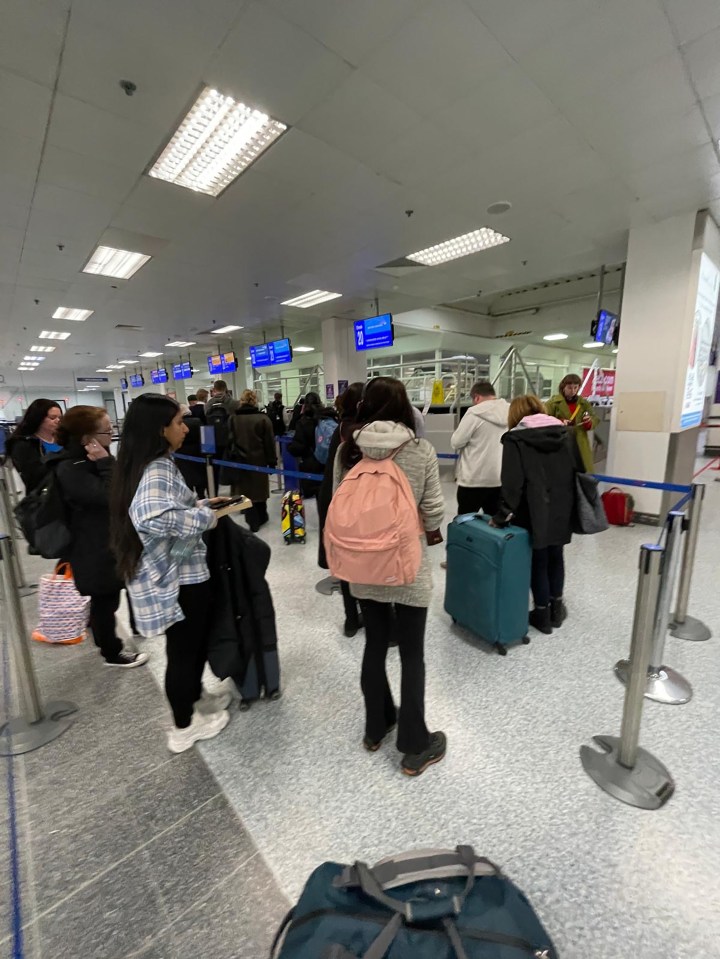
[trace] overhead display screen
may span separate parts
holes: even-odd
[[[164,383],[168,382],[168,373],[166,368],[160,368],[151,371],[151,380],[153,384],[157,384]]]
[[[143,387],[145,384],[144,377],[140,374],[132,374],[130,377],[130,385],[135,388]]]
[[[237,370],[237,360],[234,352],[230,352],[217,354],[208,356],[208,369],[211,374],[216,374],[228,372],[233,372]]]
[[[250,347],[250,353],[251,365],[255,368],[289,363],[292,362],[293,356],[291,344],[289,338],[285,338],[264,344]]]
[[[394,342],[394,332],[392,318],[392,314],[387,313],[375,317],[354,321],[354,327],[355,345],[356,351],[361,351],[392,346]]]
[[[619,317],[615,314],[606,310],[600,310],[597,316],[592,334],[595,342],[603,343],[605,345],[610,345],[614,342],[617,343],[618,325]]]
[[[120,378],[120,387],[122,391],[127,391],[128,389],[128,382],[126,378]]]
[[[187,379],[191,378],[193,374],[193,370],[190,361],[187,361],[182,363],[173,365],[172,370],[173,380]]]

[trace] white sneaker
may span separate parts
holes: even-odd
[[[195,707],[203,714],[208,715],[226,710],[230,705],[232,701],[232,695],[229,691],[220,690],[216,693],[210,693],[203,687],[200,700],[196,702]]]
[[[228,712],[224,711],[210,715],[205,715],[196,710],[193,715],[190,727],[180,729],[173,727],[168,733],[167,741],[169,750],[174,753],[180,753],[192,747],[196,741],[211,739],[220,733],[228,724],[230,717]]]

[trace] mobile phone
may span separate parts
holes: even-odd
[[[221,502],[213,504],[209,504],[211,509],[218,510],[246,501],[246,497],[242,494],[237,496],[231,497]]]

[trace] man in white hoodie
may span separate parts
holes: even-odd
[[[492,384],[488,382],[476,382],[471,389],[472,406],[466,413],[451,438],[451,445],[459,454],[456,470],[458,514],[477,512],[481,509],[488,515],[494,515],[500,505],[502,451],[501,438],[508,428],[509,403],[505,400],[497,398]]]

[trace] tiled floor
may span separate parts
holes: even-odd
[[[581,769],[577,750],[595,734],[619,732],[623,692],[611,669],[629,646],[638,546],[659,534],[650,528],[613,529],[599,537],[577,539],[568,551],[567,597],[572,616],[562,630],[500,658],[452,627],[442,609],[442,575],[438,568],[427,633],[428,721],[449,734],[448,758],[417,781],[402,778],[392,743],[371,757],[361,750],[362,708],[358,685],[363,638],[343,639],[340,597],[318,595],[314,507],[308,505],[309,544],[283,547],[275,521],[263,534],[274,548],[269,577],[277,608],[285,695],[279,703],[256,705],[198,751],[170,759],[162,737],[168,714],[152,675],[162,676],[162,643],[148,640],[152,667],[118,675],[104,668],[91,647],[33,649],[44,694],[75,699],[81,707],[76,724],[63,738],[15,764],[22,845],[22,901],[27,956],[119,957],[260,957],[266,955],[272,932],[309,871],[323,859],[375,859],[403,848],[469,842],[494,859],[527,891],[566,959],[706,959],[719,955],[720,927],[720,779],[714,757],[720,699],[717,640],[697,645],[669,639],[666,660],[692,681],[696,695],[687,707],[646,706],[641,742],[667,764],[677,781],[677,793],[659,813],[640,812],[618,803],[597,789]],[[720,527],[720,486],[710,478],[690,610],[720,632],[717,544]],[[0,847],[0,937],[9,929],[6,844]],[[0,938],[0,956],[11,943]]]

